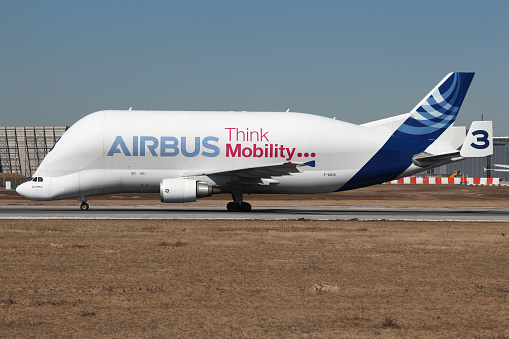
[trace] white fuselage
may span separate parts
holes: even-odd
[[[77,122],[66,132],[47,155],[29,182],[19,185],[16,191],[28,199],[49,200],[76,197],[82,202],[81,208],[85,210],[89,208],[85,201],[87,196],[121,192],[160,192],[162,202],[187,202],[219,192],[231,192],[234,201],[227,206],[229,211],[249,211],[250,205],[242,202],[243,193],[320,193],[346,190],[378,184],[468,157],[485,156],[492,153],[491,122],[473,122],[467,138],[464,129],[452,127],[474,75],[470,72],[453,72],[448,74],[408,113],[360,125],[309,114],[284,112],[129,111],[102,111],[90,114]]]
[[[112,110],[92,113],[74,124],[62,137],[48,154],[33,176],[43,178],[43,182],[27,182],[27,188],[19,192],[33,200],[48,200],[81,197],[121,192],[158,192],[162,179],[184,177],[198,173],[217,172],[290,162],[303,163],[314,161],[315,167],[301,166],[298,173],[280,176],[274,181],[261,180],[257,183],[243,185],[243,193],[320,193],[340,190],[385,143],[391,135],[390,133],[320,116],[299,113],[275,112],[192,112],[166,111],[116,111]],[[227,192],[232,190],[227,176],[203,176],[201,180],[216,186]],[[401,170],[398,174],[406,175],[423,169],[410,165]],[[385,180],[393,178],[379,178]]]

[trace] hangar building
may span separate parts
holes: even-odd
[[[15,173],[29,177],[36,169],[45,156],[57,141],[68,128],[67,126],[21,127],[5,127],[0,127],[0,173]]]

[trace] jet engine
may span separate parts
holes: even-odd
[[[168,203],[175,203],[194,202],[198,198],[211,196],[215,192],[213,187],[206,183],[191,179],[177,178],[173,178],[171,179],[163,179],[160,184],[160,190],[161,202]]]

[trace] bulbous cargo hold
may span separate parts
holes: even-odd
[[[465,129],[453,125],[474,73],[450,73],[410,112],[361,125],[309,114],[288,112],[120,111],[101,111],[90,114],[73,125],[47,155],[33,176],[43,178],[43,182],[22,184],[17,191],[28,199],[43,200],[78,198],[84,211],[88,209],[87,197],[102,194],[129,192],[160,192],[162,202],[191,202],[220,191],[232,194],[233,201],[227,205],[229,211],[250,211],[250,205],[243,201],[243,193],[322,193],[346,190],[385,182],[470,156],[485,156],[491,152],[491,122],[476,122],[468,143],[459,151],[465,137]]]

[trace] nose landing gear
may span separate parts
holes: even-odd
[[[242,192],[237,191],[232,193],[232,198],[234,201],[228,203],[227,206],[227,210],[230,212],[250,212],[251,210],[251,206],[249,203],[241,201],[243,200],[243,196]]]
[[[78,201],[81,202],[80,209],[82,211],[88,211],[89,207],[89,204],[85,201],[87,201],[86,197],[84,198],[78,198]]]

